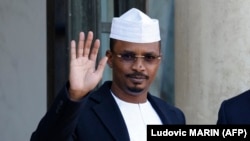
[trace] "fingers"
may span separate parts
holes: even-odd
[[[93,48],[92,48],[90,56],[90,60],[95,61],[97,59],[97,55],[99,50],[100,45],[100,41],[101,40],[97,39],[94,44]]]
[[[93,33],[94,32],[90,31],[88,33],[87,39],[85,43],[84,48],[83,56],[88,57],[90,52],[90,48],[92,43],[93,37]]]
[[[70,54],[71,52],[70,56],[71,60],[77,59],[76,58],[76,44],[74,40],[71,41],[71,45]]]
[[[89,31],[87,36],[87,40],[85,37],[84,31],[79,33],[79,37],[78,46],[76,50],[76,44],[74,40],[71,41],[71,59],[74,59],[78,57],[90,57],[90,61],[91,60],[95,61],[97,57],[98,52],[100,45],[100,41],[98,38],[94,43],[94,45],[92,50],[91,50],[91,46],[93,39],[93,32],[91,31]],[[90,52],[90,50],[91,51],[91,55]]]
[[[78,48],[78,52],[77,53],[78,57],[81,57],[83,53],[84,49],[84,44],[85,36],[84,32],[80,32],[79,35]]]

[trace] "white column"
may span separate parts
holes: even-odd
[[[221,102],[223,100],[238,94],[250,88],[250,15],[250,0],[175,0],[175,95],[176,105],[184,111],[187,119],[187,123],[192,124],[212,124],[216,123],[218,110]]]

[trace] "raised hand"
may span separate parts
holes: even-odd
[[[76,44],[74,40],[71,41],[70,62],[69,82],[70,84],[69,91],[70,95],[70,99],[75,101],[79,100],[85,96],[88,92],[95,88],[101,79],[103,74],[103,72],[107,62],[107,57],[102,57],[96,69],[96,60],[100,45],[100,40],[98,39],[95,40],[92,50],[91,47],[93,39],[93,33],[91,30],[88,34],[87,39],[85,38],[85,34],[82,32],[80,32],[79,37],[78,47],[76,50]]]

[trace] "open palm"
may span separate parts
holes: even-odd
[[[76,45],[75,40],[71,41],[70,68],[69,78],[70,86],[70,95],[71,99],[76,100],[78,100],[85,96],[88,92],[95,88],[101,79],[103,74],[104,69],[107,61],[107,57],[102,58],[96,69],[96,62],[98,51],[100,46],[100,42],[97,38],[94,43],[93,47],[91,50],[91,46],[93,38],[93,32],[90,31],[85,42],[85,36],[83,32],[80,32],[79,37],[78,47],[76,50]]]

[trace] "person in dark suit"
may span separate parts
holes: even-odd
[[[217,124],[250,124],[250,90],[247,90],[240,94],[223,101],[220,106],[218,114]]]
[[[178,108],[153,95],[149,92],[149,88],[155,77],[160,64],[161,58],[160,36],[158,20],[152,19],[138,9],[132,8],[121,16],[117,18],[113,18],[112,23],[110,37],[110,49],[96,66],[96,62],[100,41],[96,39],[92,48],[93,32],[89,32],[86,38],[84,33],[80,32],[78,45],[78,49],[74,39],[71,43],[70,65],[69,80],[66,86],[60,92],[57,96],[53,104],[45,115],[41,120],[36,130],[31,134],[31,141],[146,141],[146,126],[150,124],[155,124],[159,125],[166,124],[186,124],[184,113]],[[112,70],[112,81],[107,81],[99,88],[95,89],[101,79],[106,63]]]

